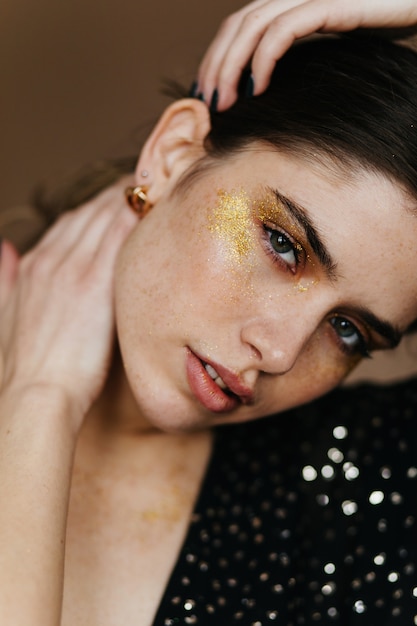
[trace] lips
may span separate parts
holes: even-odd
[[[201,404],[210,411],[217,413],[223,413],[232,411],[242,404],[251,404],[253,401],[253,392],[231,371],[211,361],[204,360],[188,348],[186,355],[186,371],[189,384],[191,390]]]

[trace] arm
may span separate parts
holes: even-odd
[[[252,57],[251,67],[254,84],[254,96],[265,90],[276,62],[292,44],[296,40],[316,32],[325,33],[344,32],[362,28],[399,29],[417,25],[417,3],[413,0],[256,0],[230,16],[223,23],[201,62],[198,74],[198,91],[203,93],[207,102],[211,101],[213,91],[218,88],[218,110],[224,110],[236,100],[236,89],[242,71]]]
[[[134,214],[125,209],[121,192],[109,190],[84,207],[62,217],[37,246],[19,262],[10,244],[4,242],[0,266],[0,585],[0,622],[20,626],[58,626],[60,622],[67,509],[74,451],[78,433],[85,415],[103,387],[110,362],[114,333],[112,297],[113,291],[113,269],[118,250],[135,222]]]
[[[69,404],[58,391],[32,388],[17,396],[4,394],[0,401],[0,622],[17,626],[58,626],[60,621],[67,508],[75,437],[68,424]]]

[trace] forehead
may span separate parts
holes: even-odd
[[[267,187],[277,190],[303,208],[311,219],[337,265],[339,278],[335,287],[340,291],[340,300],[368,307],[403,330],[417,317],[417,273],[414,269],[417,228],[417,204],[400,186],[382,174],[359,167],[354,169],[342,166],[322,156],[311,154],[306,158],[262,147],[253,147],[232,159],[232,184],[239,185],[252,194],[262,194]],[[223,184],[228,185],[227,174]]]

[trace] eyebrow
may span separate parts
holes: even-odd
[[[363,319],[366,324],[371,327],[374,331],[387,340],[389,348],[395,348],[399,343],[403,334],[398,328],[389,322],[378,317],[368,309],[363,307],[353,307],[353,312]]]
[[[330,254],[311,218],[305,208],[275,189],[270,189],[277,199],[287,210],[300,227],[304,230],[307,239],[320,264],[324,269],[329,280],[334,281],[337,277],[337,265]],[[378,317],[368,309],[364,307],[354,307],[351,310],[364,320],[365,323],[388,342],[389,348],[393,348],[398,345],[402,337],[402,332],[390,322]]]
[[[293,218],[303,230],[312,249],[320,264],[325,271],[328,278],[332,281],[336,280],[337,275],[336,271],[337,265],[332,258],[329,252],[311,218],[305,209],[291,199],[286,196],[276,189],[270,189],[280,203],[283,204]]]

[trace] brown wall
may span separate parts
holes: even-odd
[[[33,186],[40,181],[58,176],[94,159],[137,151],[138,145],[138,129],[144,124],[150,124],[168,101],[159,92],[164,77],[174,78],[188,85],[191,81],[201,56],[222,17],[243,4],[241,0],[212,0],[206,3],[196,0],[39,0],[3,0],[0,12],[0,79],[1,83],[0,126],[1,145],[0,164],[2,175],[0,210],[13,204],[25,202]]]

